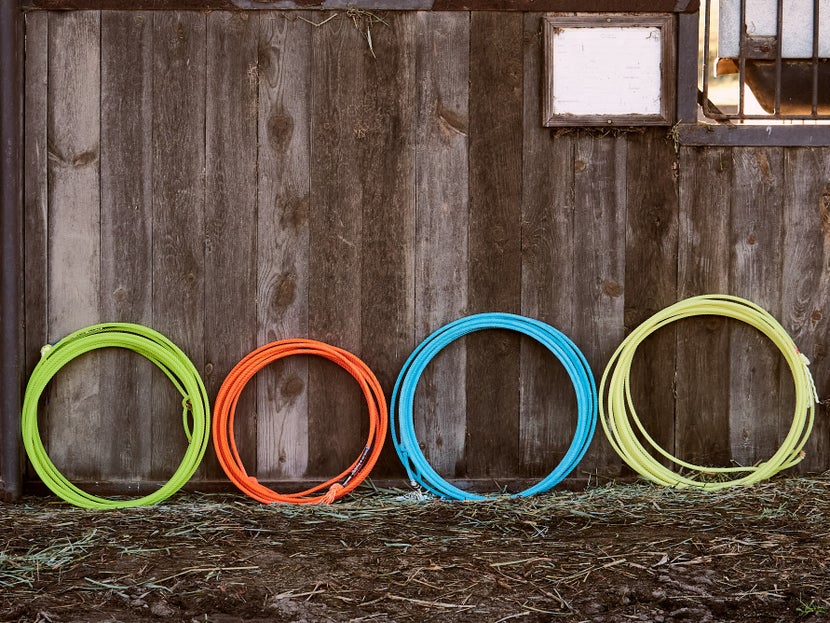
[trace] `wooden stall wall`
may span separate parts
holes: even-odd
[[[572,337],[600,376],[609,356],[627,333],[654,312],[686,296],[723,291],[752,299],[776,315],[810,358],[820,396],[830,392],[827,328],[830,298],[830,149],[678,147],[663,128],[630,131],[549,130],[541,127],[541,15],[516,13],[32,12],[26,16],[25,336],[28,371],[35,366],[41,346],[92,322],[127,321],[153,326],[181,346],[202,372],[212,400],[228,370],[247,352],[270,340],[307,335],[352,350],[375,370],[388,394],[406,355],[431,331],[465,314],[497,310],[524,314],[549,322]],[[575,429],[575,399],[564,372],[537,343],[493,330],[450,345],[429,367],[417,391],[415,425],[428,458],[445,476],[489,488],[545,475],[563,455]],[[776,350],[751,330],[730,321],[710,318],[683,321],[661,331],[641,346],[633,379],[638,411],[657,440],[681,457],[718,464],[760,461],[777,447],[790,421],[794,387]],[[56,379],[42,408],[42,435],[57,466],[71,479],[126,490],[144,489],[172,474],[185,444],[175,392],[163,375],[135,354],[104,351],[71,363]],[[329,475],[357,457],[367,425],[360,392],[347,374],[328,362],[292,357],[261,372],[246,389],[239,407],[236,438],[249,471],[265,481],[304,481]],[[599,431],[571,483],[629,475]],[[822,405],[801,471],[830,468],[830,423]],[[394,481],[404,474],[389,443],[373,476]],[[205,487],[225,479],[211,451],[195,479]]]

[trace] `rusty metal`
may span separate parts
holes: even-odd
[[[16,501],[21,495],[20,408],[21,376],[20,371],[20,342],[19,321],[21,258],[21,180],[22,86],[21,71],[22,55],[21,14],[17,0],[0,0],[0,126],[0,178],[2,185],[0,212],[0,255],[2,259],[2,273],[0,277],[0,315],[2,322],[0,333],[0,444],[0,473],[3,498],[7,501]]]
[[[277,0],[273,1],[255,0],[24,0],[23,5],[24,10],[254,10],[286,10],[309,9],[327,10],[351,8],[379,10],[487,11],[579,12],[637,12],[660,13],[695,13],[699,7],[699,0],[596,0],[589,2],[582,0]]]
[[[813,21],[813,33],[812,68],[812,92],[811,111],[812,115],[817,115],[818,111],[818,100],[819,50],[819,34],[820,2],[814,2]]]

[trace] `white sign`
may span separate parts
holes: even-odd
[[[661,30],[656,27],[608,27],[560,28],[554,33],[553,49],[553,109],[556,114],[596,115],[649,114],[659,115],[661,111]]]

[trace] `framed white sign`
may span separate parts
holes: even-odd
[[[672,15],[605,14],[569,15],[547,14],[544,19],[545,51],[545,87],[543,113],[544,126],[605,125],[672,125],[674,104],[674,24]]]

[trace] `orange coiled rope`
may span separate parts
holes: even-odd
[[[213,442],[220,464],[231,481],[245,494],[263,503],[313,504],[318,503],[329,504],[344,496],[357,487],[368,475],[378,459],[388,429],[388,410],[383,391],[376,377],[364,362],[349,352],[322,342],[306,339],[287,339],[269,343],[248,354],[230,372],[220,388],[214,407]],[[321,356],[337,364],[351,374],[360,385],[368,406],[370,424],[366,445],[358,458],[344,471],[327,481],[307,490],[290,494],[280,494],[261,484],[246,472],[238,453],[233,431],[236,406],[240,395],[248,381],[261,369],[272,362],[291,355],[310,355]]]

